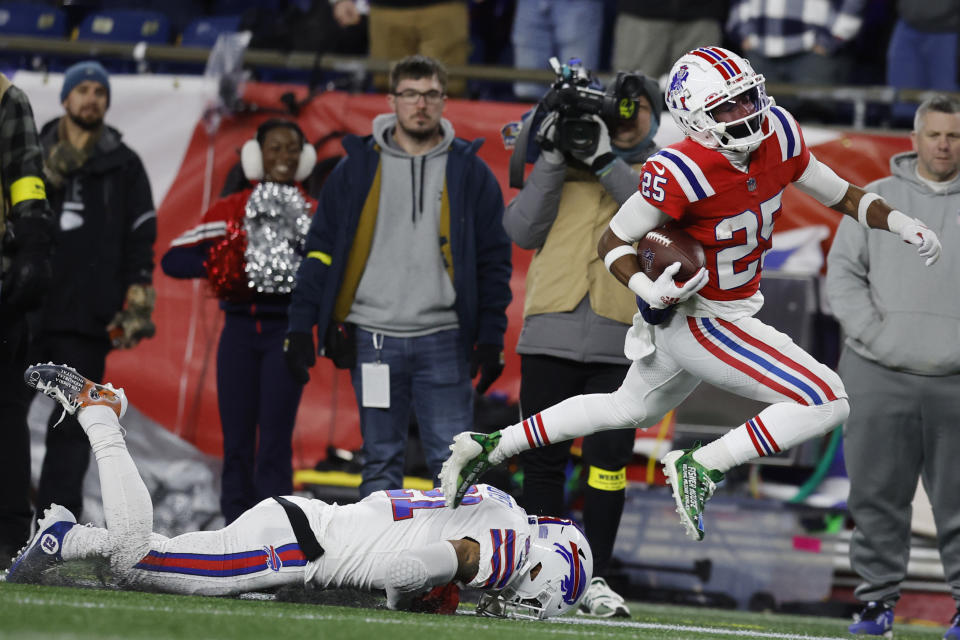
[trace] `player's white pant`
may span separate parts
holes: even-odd
[[[654,328],[655,352],[634,362],[620,388],[613,393],[576,396],[545,410],[504,431],[501,446],[504,456],[603,430],[630,427],[647,428],[657,423],[667,412],[680,404],[702,380],[727,391],[772,404],[706,448],[725,447],[724,455],[716,456],[712,468],[723,470],[752,458],[773,454],[824,433],[841,423],[848,414],[846,394],[839,376],[795,344],[789,336],[750,316],[734,321],[674,314],[669,321]]]
[[[148,492],[125,445],[116,415],[107,407],[92,406],[80,410],[76,416],[90,439],[98,466],[107,528],[76,526],[68,533],[64,543],[63,556],[65,560],[96,556],[108,557],[114,572],[127,587],[184,594],[227,595],[291,584],[303,584],[306,559],[297,542],[285,511],[274,499],[267,499],[246,512],[223,530],[190,533],[170,538],[152,533],[152,503]],[[291,501],[303,504],[311,501],[304,498],[288,497]]]

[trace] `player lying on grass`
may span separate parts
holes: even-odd
[[[357,503],[342,506],[297,496],[267,498],[221,530],[188,533],[170,538],[152,532],[152,501],[125,444],[120,421],[128,405],[124,390],[96,384],[64,365],[40,364],[29,367],[24,374],[27,384],[60,402],[66,412],[75,413],[93,448],[99,471],[106,528],[78,526],[72,513],[60,505],[49,506],[36,534],[15,559],[7,575],[7,582],[38,582],[45,570],[62,561],[99,557],[108,558],[113,572],[126,588],[183,594],[230,595],[297,584],[326,588],[385,589],[388,608],[453,612],[459,600],[459,590],[452,583],[484,590],[478,613],[542,618],[563,614],[576,606],[592,576],[592,554],[585,537],[569,520],[528,516],[509,495],[484,484],[466,490],[459,509],[449,509],[440,491],[380,490]]]
[[[780,332],[753,317],[764,301],[759,289],[763,257],[772,244],[774,224],[782,214],[782,192],[790,184],[866,227],[893,233],[916,247],[927,266],[933,265],[942,251],[937,236],[924,223],[889,207],[883,199],[844,180],[807,150],[798,122],[765,94],[763,76],[754,72],[746,59],[719,47],[702,47],[682,56],[673,67],[665,97],[669,111],[687,138],[650,156],[641,170],[640,188],[619,210],[600,239],[599,253],[609,270],[638,296],[639,311],[625,341],[625,353],[633,362],[619,390],[609,394],[578,395],[491,435],[459,433],[440,474],[442,490],[452,503],[484,470],[517,453],[609,429],[652,426],[687,397],[703,380],[730,392],[770,404],[764,410],[705,446],[669,452],[662,461],[683,525],[693,540],[704,538],[703,507],[726,470],[757,457],[771,455],[829,431],[844,421],[850,409],[840,377]],[[707,266],[682,285],[672,280],[681,264],[675,262],[653,281],[643,273],[634,243],[669,220],[702,244]],[[934,266],[931,279],[945,273]]]

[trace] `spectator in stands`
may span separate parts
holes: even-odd
[[[347,136],[343,143],[347,156],[326,180],[306,243],[307,256],[299,270],[291,301],[287,357],[294,375],[305,382],[316,355],[312,333],[315,325],[326,355],[342,368],[350,368],[360,414],[363,448],[361,497],[382,489],[402,486],[405,448],[412,404],[418,422],[428,469],[435,478],[447,453],[449,438],[473,421],[472,377],[482,371],[476,390],[482,394],[502,372],[506,307],[510,301],[511,247],[502,226],[503,198],[495,176],[475,154],[482,141],[470,142],[455,137],[452,124],[441,116],[445,108],[446,70],[437,60],[414,54],[392,65],[388,103],[394,111],[374,118],[372,136]]]
[[[359,8],[352,2],[344,4],[338,11],[344,15],[340,20],[336,20],[335,7],[329,0],[306,0],[299,2],[291,2],[281,13],[265,8],[249,10],[243,14],[241,26],[253,31],[249,47],[280,50],[359,55],[368,55],[368,22],[366,5]]]
[[[956,401],[960,380],[960,305],[955,288],[960,276],[960,226],[956,225],[960,202],[960,100],[937,95],[923,102],[917,111],[912,135],[913,151],[895,155],[891,160],[892,175],[867,186],[892,206],[916,213],[925,225],[937,231],[946,250],[922,288],[915,285],[928,269],[902,255],[897,241],[882,234],[870,234],[854,221],[842,220],[828,256],[827,289],[830,303],[847,336],[839,367],[852,406],[844,431],[845,464],[851,482],[848,506],[856,526],[850,542],[850,564],[863,580],[854,593],[866,605],[849,630],[874,636],[892,632],[893,610],[906,577],[911,535],[911,502],[921,477],[933,508],[940,554],[946,578],[959,605],[945,639],[960,639],[960,499],[956,479],[956,458],[960,448],[960,404]]]
[[[265,497],[289,494],[292,490],[292,435],[303,386],[291,376],[284,363],[283,344],[293,278],[302,255],[303,240],[316,202],[304,192],[301,182],[316,164],[316,152],[295,122],[271,118],[260,125],[255,138],[246,143],[240,152],[244,175],[256,184],[215,201],[197,225],[174,240],[160,263],[166,275],[178,278],[207,278],[225,314],[217,355],[217,393],[223,440],[221,510],[228,524]]]
[[[811,3],[801,0],[732,0],[726,27],[729,38],[736,43],[753,64],[757,72],[763,74],[767,82],[796,84],[827,85],[845,82],[849,76],[849,66],[842,48],[856,37],[862,21],[861,15],[866,0],[830,0],[826,2]],[[802,120],[806,117],[825,117],[816,108],[795,97],[783,96],[777,102]]]
[[[521,357],[520,409],[525,419],[563,400],[584,393],[612,393],[622,384],[631,363],[623,354],[624,339],[637,309],[634,294],[610,277],[595,250],[600,235],[622,204],[636,191],[643,161],[658,148],[653,141],[659,122],[660,91],[657,83],[639,74],[632,118],[619,120],[609,134],[607,123],[595,116],[602,134],[594,153],[565,152],[556,146],[556,112],[547,116],[539,127],[541,152],[523,188],[506,209],[503,222],[509,236],[522,248],[536,250],[527,274],[524,322],[517,349]],[[584,439],[582,456],[589,470],[585,490],[583,520],[594,554],[594,578],[581,604],[581,611],[596,616],[630,616],[623,599],[606,584],[605,577],[624,503],[627,463],[631,460],[635,428],[599,432]],[[564,496],[565,472],[572,442],[567,441],[520,453],[524,474],[521,504],[529,512],[565,514]]]
[[[887,84],[898,89],[926,89],[955,92],[960,90],[958,83],[958,40],[960,36],[960,5],[950,0],[932,0],[924,2],[898,0],[896,6],[898,17],[887,49]],[[897,102],[893,104],[892,113],[894,124],[906,127],[914,115],[915,103]]]
[[[550,69],[549,58],[556,56],[562,64],[578,58],[586,69],[596,71],[600,62],[604,4],[604,0],[517,0],[511,39],[513,44],[515,67],[519,69]],[[514,86],[514,93],[519,100],[537,101],[548,88],[544,85],[528,82],[516,82]]]
[[[34,361],[75,362],[97,380],[103,377],[107,353],[114,348],[131,348],[155,332],[151,317],[156,295],[152,283],[156,217],[149,180],[139,156],[121,140],[121,132],[103,122],[112,101],[109,76],[101,64],[93,60],[76,63],[65,71],[60,97],[66,114],[45,124],[40,133],[48,198],[59,222],[55,234],[56,250],[53,265],[53,285],[39,313],[37,335],[30,354]],[[89,451],[83,445],[84,433],[74,418],[53,410],[49,420],[45,453],[37,494],[38,504],[61,503],[79,511],[83,508],[82,484],[89,462]],[[78,297],[78,292],[88,292],[93,286],[99,294]]]
[[[2,252],[2,281],[0,285],[0,430],[5,435],[0,459],[0,563],[0,570],[7,567],[13,554],[28,540],[32,512],[30,504],[30,441],[27,423],[28,396],[19,392],[14,382],[22,377],[22,371],[27,364],[29,331],[25,313],[38,308],[51,283],[52,269],[50,257],[53,237],[53,214],[47,203],[42,175],[42,153],[31,107],[25,94],[0,73],[0,248]]]
[[[362,21],[363,4],[369,4],[369,45],[371,58],[383,60],[394,60],[414,54],[430,57],[447,66],[462,66],[467,64],[470,48],[467,0],[352,0],[332,0],[335,20],[342,27],[348,27]],[[462,95],[466,87],[465,79],[457,79],[449,81],[448,94],[456,96]],[[379,90],[387,89],[387,78],[382,74],[375,74],[375,84]]]
[[[651,2],[644,0],[620,0],[615,23],[612,62],[614,67],[620,69],[643,68],[651,78],[658,79],[668,73],[674,61],[687,52],[698,47],[712,45],[721,41],[722,23],[727,17],[728,0],[670,0],[666,2]]]

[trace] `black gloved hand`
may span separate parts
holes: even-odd
[[[51,253],[51,238],[47,223],[28,219],[22,219],[17,221],[9,242],[3,253],[11,254],[11,261],[3,276],[3,285],[0,291],[0,302],[6,310],[25,312],[37,309],[40,305],[53,280]]]
[[[308,332],[289,332],[285,338],[283,347],[286,364],[292,376],[299,384],[304,385],[309,381],[308,369],[316,363],[316,352],[312,334]]]
[[[470,375],[472,380],[480,372],[480,377],[475,390],[481,395],[485,393],[492,384],[501,374],[504,368],[504,356],[501,346],[487,344],[479,344],[475,347],[472,357]]]
[[[541,122],[536,135],[536,140],[540,147],[542,156],[550,163],[555,165],[564,163],[565,159],[563,153],[558,149],[556,144],[557,128],[559,117],[559,112],[551,112]]]

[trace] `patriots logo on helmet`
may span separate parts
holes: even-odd
[[[685,104],[686,90],[685,84],[689,76],[689,69],[687,65],[681,65],[673,76],[670,83],[668,90],[676,108],[681,108],[684,110],[689,110]],[[684,95],[678,95],[679,93],[684,93]]]
[[[560,584],[564,602],[572,606],[577,602],[585,589],[587,580],[584,566],[580,560],[579,551],[576,543],[570,541],[569,548],[554,542],[555,552],[561,555],[567,562],[569,571],[568,575],[562,579]]]

